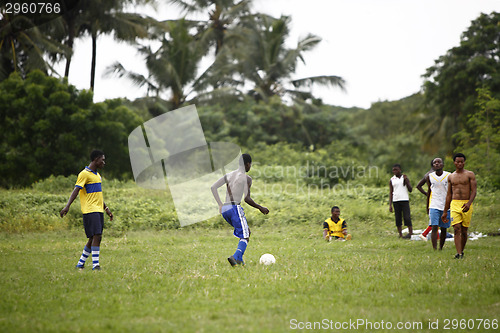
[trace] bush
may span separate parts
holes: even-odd
[[[29,190],[0,190],[0,231],[14,233],[23,232],[60,230],[67,229],[69,225],[69,220],[61,220],[57,213],[65,206],[60,203],[65,198],[61,195]]]
[[[57,176],[52,175],[45,179],[38,181],[34,182],[31,187],[34,190],[38,192],[42,192],[56,194],[64,193],[68,192],[68,197],[71,190],[75,186],[77,175],[68,177],[62,176],[61,175]]]
[[[131,170],[128,154],[128,135],[133,129],[141,124],[142,120],[134,112],[123,106],[121,100],[112,100],[96,104],[92,104],[92,93],[87,91],[78,91],[66,81],[47,76],[39,71],[32,71],[24,81],[17,73],[11,74],[9,78],[0,83],[0,173],[4,175],[0,179],[0,186],[27,186],[38,180],[54,175],[74,175],[89,163],[90,150],[97,148],[104,150],[110,162],[104,173],[115,178],[131,176]]]

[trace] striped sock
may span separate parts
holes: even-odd
[[[87,259],[91,253],[91,249],[89,249],[86,245],[83,250],[82,254],[77,264],[77,267],[82,268],[80,267],[84,267],[84,265]]]
[[[93,265],[93,269],[97,266],[99,266],[99,257],[100,247],[98,247],[92,246],[92,255]]]

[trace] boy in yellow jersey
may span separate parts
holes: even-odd
[[[112,222],[113,216],[110,210],[103,201],[103,197],[101,184],[102,180],[100,175],[96,170],[103,168],[105,164],[105,157],[103,151],[95,150],[90,154],[91,162],[84,170],[80,172],[74,189],[69,199],[67,204],[60,212],[60,216],[63,217],[67,214],[71,205],[80,193],[81,208],[83,215],[83,222],[86,235],[88,239],[76,268],[83,269],[86,260],[92,253],[93,270],[100,270],[99,259],[100,246],[104,223],[103,213],[106,212]]]
[[[454,229],[454,239],[457,252],[454,259],[460,259],[464,256],[463,252],[467,241],[467,234],[470,224],[472,215],[473,207],[472,203],[476,196],[477,190],[477,184],[475,174],[471,171],[464,169],[466,159],[465,155],[461,153],[456,153],[453,158],[456,169],[448,178],[448,189],[446,199],[445,208],[441,218],[444,223],[449,222],[446,213],[449,208],[451,212],[451,224]]]
[[[351,240],[351,235],[347,233],[347,226],[345,220],[340,218],[340,210],[338,206],[333,206],[331,210],[331,217],[324,221],[323,226],[324,231],[323,232],[323,236],[326,241],[329,241],[333,239],[340,240]]]

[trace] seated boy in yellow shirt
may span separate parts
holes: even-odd
[[[350,234],[347,233],[347,226],[345,220],[340,218],[340,210],[338,206],[333,206],[331,210],[331,217],[324,221],[323,226],[323,235],[324,239],[328,242],[333,239],[345,241],[343,240],[349,240],[352,238]]]

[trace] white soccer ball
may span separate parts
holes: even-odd
[[[270,265],[275,263],[276,261],[275,257],[271,254],[265,253],[267,254],[263,254],[260,258],[260,264],[266,265]]]

